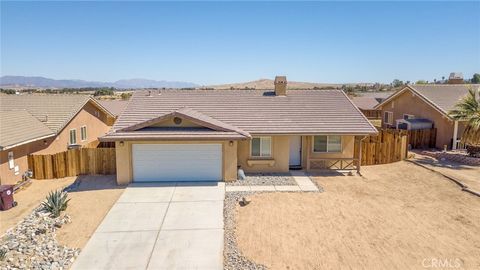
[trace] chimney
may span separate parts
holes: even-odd
[[[274,83],[275,87],[275,95],[278,96],[286,96],[287,85],[287,81],[286,76],[276,76],[275,79]]]

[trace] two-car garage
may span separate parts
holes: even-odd
[[[135,182],[172,181],[218,181],[222,180],[222,144],[132,144],[132,158],[133,180]]]

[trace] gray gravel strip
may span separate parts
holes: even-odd
[[[290,173],[248,173],[245,180],[237,180],[233,182],[228,182],[225,184],[232,186],[245,186],[249,185],[253,186],[258,185],[297,185],[293,177]]]
[[[252,192],[230,192],[225,195],[224,210],[224,222],[225,226],[224,243],[225,246],[224,251],[224,270],[235,270],[239,269],[254,270],[261,270],[268,269],[264,266],[251,261],[244,257],[238,249],[235,232],[236,224],[235,220],[236,206],[238,205],[238,201],[244,196],[252,195]]]

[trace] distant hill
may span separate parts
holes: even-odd
[[[247,88],[252,89],[273,89],[274,85],[274,81],[270,79],[259,79],[259,80],[247,82],[240,83],[236,83],[217,85],[213,85],[207,86],[208,88],[221,89],[243,89]],[[287,88],[290,89],[308,89],[321,88],[319,89],[341,87],[342,84],[316,83],[308,82],[304,82],[288,81]],[[370,84],[361,84],[364,85],[372,85]],[[353,85],[352,83],[348,85]]]
[[[115,82],[102,82],[78,80],[57,80],[43,77],[29,76],[2,76],[0,79],[0,87],[31,88],[74,88],[97,87],[133,88],[187,88],[198,87],[199,85],[190,82],[168,81],[161,81],[142,79],[135,79],[119,80]]]

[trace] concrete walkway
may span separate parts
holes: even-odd
[[[446,160],[438,160],[434,158],[428,156],[415,153],[415,157],[410,160],[412,162],[422,166],[426,168],[439,173],[455,181],[460,183],[466,189],[472,191],[477,194],[480,194],[480,166],[475,166],[467,165],[452,161]]]
[[[72,267],[72,269],[223,269],[224,226],[223,221],[223,204],[225,193],[225,186],[223,182],[191,182],[187,183],[140,183],[130,185],[112,208],[89,241]]]
[[[226,186],[226,192],[240,192],[244,191],[248,192],[271,191],[303,191],[318,192],[319,190],[317,186],[311,181],[310,177],[306,176],[303,171],[290,171],[297,185],[256,185],[234,186]]]

